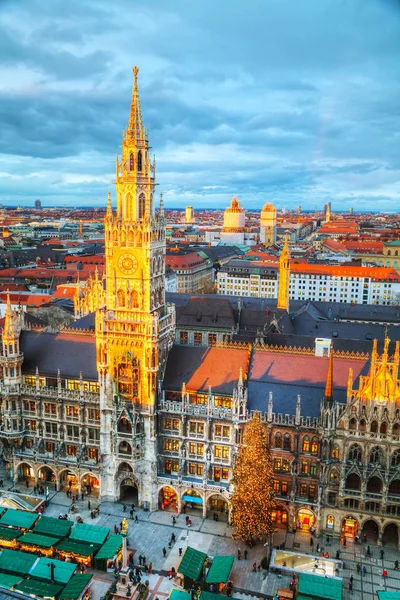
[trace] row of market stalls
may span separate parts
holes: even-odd
[[[234,556],[229,555],[225,556],[208,557],[205,553],[188,546],[185,551],[177,571],[177,583],[186,590],[201,588],[203,596],[201,600],[209,600],[208,595],[212,592],[211,600],[218,600],[215,592],[222,592],[228,583],[234,560]],[[181,596],[175,600],[187,600]]]
[[[108,528],[78,523],[74,525],[71,521],[39,515],[38,513],[8,509],[0,516],[0,587],[18,591],[29,595],[60,600],[76,600],[85,599],[90,596],[91,575],[78,573],[78,564],[102,570],[112,570],[122,556],[122,535],[111,535]]]

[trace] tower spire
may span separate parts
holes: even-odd
[[[132,70],[134,79],[133,83],[131,105],[128,125],[126,133],[126,137],[134,138],[136,141],[145,139],[145,135],[142,123],[139,94],[138,87],[138,76],[139,68],[135,65]]]
[[[331,344],[329,358],[327,378],[326,381],[324,397],[324,401],[330,405],[333,401],[333,348]]]
[[[112,216],[112,212],[111,197],[110,191],[108,191],[107,207],[106,212],[106,217],[110,217]]]
[[[9,339],[14,337],[13,322],[13,318],[11,304],[9,291],[7,291],[7,299],[5,315],[5,321],[3,333],[3,338],[5,339]]]
[[[288,234],[285,234],[285,240],[283,249],[280,256],[279,275],[278,300],[277,305],[277,309],[289,310],[289,295],[290,273],[290,259],[289,242],[289,238]]]

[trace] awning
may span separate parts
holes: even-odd
[[[51,581],[51,569],[50,565],[54,564],[54,579],[56,583],[67,584],[73,575],[78,565],[75,564],[58,560],[43,557],[39,559],[30,572],[30,576],[46,581]]]
[[[90,582],[92,578],[92,574],[77,574],[79,575],[74,575],[61,593],[59,597],[60,600],[77,600],[81,595]]]
[[[59,542],[59,538],[27,532],[19,539],[19,543],[24,544],[46,548],[50,548]]]
[[[225,583],[228,581],[229,577],[234,561],[234,556],[218,556],[213,559],[212,565],[208,573],[206,580],[207,583]]]
[[[178,572],[194,580],[198,580],[202,572],[205,561],[207,557],[206,553],[201,552],[190,547],[187,547],[184,555],[178,568]]]
[[[0,526],[10,526],[23,529],[31,529],[35,522],[39,517],[38,513],[34,512],[30,512],[11,509],[7,509],[0,519]]]
[[[35,579],[28,579],[23,581],[15,587],[16,591],[29,595],[41,597],[52,598],[57,598],[63,588],[63,586],[59,584],[34,580]]]
[[[99,547],[98,545],[88,544],[69,539],[67,539],[60,542],[56,547],[56,551],[75,554],[79,556],[86,557],[91,556],[97,551]]]
[[[18,574],[25,575],[29,573],[32,567],[37,560],[37,556],[28,553],[6,549],[3,549],[0,555],[0,571],[13,574]]]
[[[400,592],[395,591],[377,590],[376,593],[378,597],[378,600],[400,600]]]
[[[186,502],[191,503],[203,504],[203,501],[201,497],[194,496],[184,495],[182,499]]]
[[[323,577],[306,573],[300,573],[299,578],[298,592],[299,596],[304,595],[307,599],[314,598],[318,598],[318,600],[342,600],[342,581],[337,579]]]
[[[0,539],[7,540],[13,540],[18,538],[23,535],[23,531],[15,529],[3,527],[0,527]]]
[[[65,538],[69,533],[71,529],[73,524],[71,521],[64,519],[59,519],[51,517],[42,516],[37,522],[34,528],[34,533],[56,537],[60,539]]]
[[[10,574],[0,573],[0,587],[10,589],[10,588],[15,586],[17,583],[21,581],[22,577],[23,576],[12,575]]]
[[[95,556],[95,560],[100,559],[104,559],[113,558],[118,552],[122,546],[122,535],[111,535],[99,550]]]
[[[169,600],[192,600],[192,595],[189,593],[181,590],[173,589],[172,589],[169,596]]]
[[[97,544],[99,546],[103,544],[107,538],[111,529],[93,525],[77,523],[73,529],[69,539],[71,539],[82,542],[89,543]]]

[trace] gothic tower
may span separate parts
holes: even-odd
[[[21,327],[18,313],[12,310],[11,305],[10,296],[7,292],[7,299],[4,328],[2,334],[2,354],[0,357],[0,363],[3,369],[3,380],[5,386],[16,391],[18,386],[22,383],[22,370],[23,356],[20,351],[19,342]]]
[[[272,203],[266,203],[263,207],[261,212],[260,219],[260,242],[266,247],[274,245],[276,241],[276,209]]]
[[[122,157],[116,159],[116,182],[117,210],[113,212],[109,195],[105,220],[106,291],[103,305],[98,308],[96,315],[96,341],[97,365],[100,381],[101,430],[100,447],[103,462],[101,492],[102,498],[119,499],[127,488],[137,489],[139,503],[152,508],[156,501],[156,443],[155,412],[159,383],[163,376],[169,347],[172,342],[174,323],[174,308],[165,304],[165,222],[162,208],[156,212],[154,206],[155,178],[155,163],[151,161],[146,131],[142,123],[137,80],[138,68],[134,67],[134,81],[128,126],[122,135]]]
[[[284,246],[280,256],[279,275],[278,300],[277,304],[277,308],[286,310],[287,312],[289,309],[289,296],[290,274],[290,255],[288,243],[288,236],[286,233],[285,238]]]

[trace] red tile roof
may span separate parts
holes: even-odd
[[[327,275],[339,277],[366,277],[375,280],[383,280],[400,281],[400,276],[395,269],[387,267],[369,267],[342,265],[295,264],[291,263],[291,273]]]

